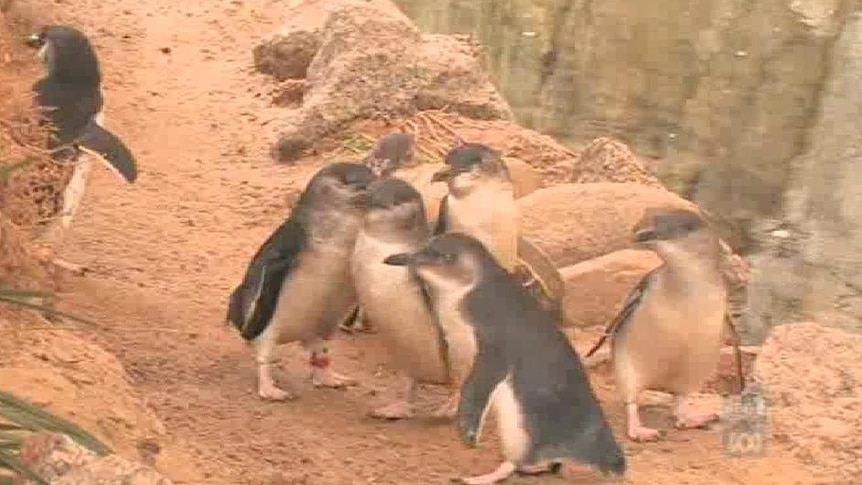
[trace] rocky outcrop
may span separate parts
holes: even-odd
[[[77,443],[66,435],[54,433],[40,433],[27,438],[22,445],[19,455],[20,461],[52,485],[172,485],[172,482],[150,467],[143,464],[128,460],[116,454],[101,456]],[[19,478],[14,485],[36,485],[33,481]]]
[[[314,25],[304,32],[295,28],[265,42],[254,51],[258,65],[267,72],[301,76],[303,60],[314,45],[318,47],[307,68],[305,89],[302,102],[291,122],[282,130],[273,155],[280,161],[295,161],[316,139],[330,134],[356,119],[403,116],[421,110],[445,108],[474,119],[510,119],[512,115],[508,105],[495,89],[481,60],[479,45],[464,36],[423,35],[392,3],[382,1],[368,2],[329,2],[331,11],[319,31]],[[282,66],[279,61],[285,52],[295,56]],[[302,11],[307,5],[301,4],[293,9]]]
[[[764,392],[771,439],[778,445],[790,448],[794,455],[807,464],[819,479],[818,483],[857,483],[862,472],[862,337],[815,323],[795,323],[773,328],[754,365],[754,376]]]
[[[582,150],[574,161],[572,169],[571,182],[578,183],[613,182],[622,183],[636,183],[664,189],[661,183],[635,156],[627,145],[618,140],[607,137],[601,137],[592,141]]]

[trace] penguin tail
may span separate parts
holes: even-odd
[[[115,135],[101,126],[92,119],[88,124],[82,136],[76,140],[75,145],[82,151],[98,157],[109,169],[117,174],[129,183],[134,183],[137,178],[137,165],[134,157],[126,145]]]

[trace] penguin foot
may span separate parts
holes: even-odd
[[[675,425],[677,429],[683,430],[686,429],[706,429],[710,424],[719,420],[719,416],[714,413],[704,413],[700,414],[694,413],[689,414],[685,414],[678,417]]]
[[[457,394],[451,397],[438,408],[432,412],[432,417],[439,419],[452,419],[457,415],[458,405],[459,396]]]
[[[523,476],[535,476],[549,474],[555,475],[560,473],[562,469],[562,462],[557,461],[553,461],[544,465],[523,465],[518,467],[515,471],[516,474]]]
[[[636,426],[630,426],[627,435],[632,441],[639,442],[644,442],[657,441],[664,437],[664,433],[658,430],[638,425]]]
[[[85,266],[72,263],[65,261],[61,259],[54,259],[52,262],[54,266],[60,269],[68,272],[78,276],[83,276],[89,269]]]
[[[258,394],[261,399],[269,401],[283,401],[292,400],[297,397],[293,394],[276,386],[272,383],[265,385],[259,385]]]
[[[314,367],[312,371],[311,379],[314,387],[343,388],[357,385],[358,383],[355,379],[339,374],[327,368]]]
[[[505,480],[514,474],[516,470],[516,466],[510,462],[503,462],[495,471],[484,475],[469,477],[459,477],[451,479],[451,482],[456,483],[470,485],[491,485]]]
[[[370,416],[376,419],[395,420],[407,419],[412,418],[415,414],[414,408],[411,404],[404,400],[399,400],[371,411]]]

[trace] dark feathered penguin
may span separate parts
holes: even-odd
[[[275,354],[278,344],[300,341],[311,352],[312,378],[315,385],[337,387],[347,384],[350,380],[331,371],[325,342],[356,305],[356,297],[350,269],[350,262],[357,233],[363,220],[368,200],[367,187],[374,179],[372,172],[364,165],[353,163],[333,163],[319,170],[310,181],[290,216],[261,246],[250,262],[243,280],[230,295],[227,318],[254,347],[258,366],[258,393],[262,398],[280,400],[292,397],[290,393],[276,386],[270,370],[277,361]]]
[[[422,197],[412,185],[396,177],[376,181],[369,189],[370,205],[357,239],[352,261],[353,276],[360,304],[365,314],[373,321],[395,368],[403,372],[407,378],[406,388],[401,397],[389,404],[373,411],[372,416],[387,419],[402,419],[412,417],[415,412],[416,383],[450,384],[448,347],[438,326],[427,295],[420,281],[408,269],[384,264],[384,259],[393,254],[417,250],[429,239],[430,232]],[[437,414],[447,414],[450,407],[444,406]]]
[[[449,233],[434,238],[419,251],[392,255],[385,260],[388,265],[407,265],[415,271],[427,288],[441,327],[448,341],[453,338],[467,342],[472,348],[472,365],[460,393],[458,426],[463,440],[470,445],[477,444],[488,408],[495,409],[505,461],[498,469],[490,474],[461,479],[461,483],[488,484],[503,480],[515,472],[538,473],[550,462],[552,469],[558,469],[561,460],[570,459],[597,466],[601,471],[622,474],[626,471],[626,461],[591,387],[579,357],[563,333],[558,329],[552,313],[545,311],[497,261],[480,241],[465,234]]]
[[[634,228],[634,239],[657,253],[664,263],[647,274],[631,292],[619,313],[607,328],[605,334],[586,355],[591,356],[609,336],[613,338],[612,348],[616,377],[616,384],[627,406],[628,438],[639,441],[652,440],[660,436],[660,431],[643,426],[639,416],[637,398],[640,392],[647,389],[669,391],[677,396],[677,428],[700,427],[719,418],[713,413],[699,414],[689,408],[688,395],[697,392],[716,367],[718,362],[727,307],[727,293],[720,267],[721,248],[719,239],[697,213],[681,209],[649,209]]]
[[[93,48],[85,34],[71,26],[51,25],[28,37],[25,44],[38,50],[38,56],[44,63],[47,73],[32,86],[36,102],[43,112],[51,131],[48,143],[54,160],[74,163],[73,174],[63,193],[63,202],[58,230],[62,232],[70,226],[85,193],[93,156],[129,183],[133,183],[137,177],[136,161],[130,151],[114,134],[102,127],[104,102],[101,90],[101,76],[98,59]],[[55,264],[79,271],[84,268],[56,259]]]

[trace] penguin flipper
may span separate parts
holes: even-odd
[[[448,212],[448,196],[444,196],[440,201],[437,219],[432,235],[436,236],[445,233],[447,229],[448,221],[447,210]]]
[[[304,247],[305,233],[301,224],[292,217],[276,229],[258,250],[250,262],[243,280],[232,293],[229,299],[227,317],[230,322],[240,330],[242,336],[247,339],[253,339],[263,332],[270,320],[275,310],[282,284],[295,266],[299,256]]]
[[[475,446],[478,442],[492,394],[499,384],[507,377],[505,363],[501,355],[487,349],[480,349],[477,353],[471,370],[460,390],[458,413],[459,417],[458,424],[461,440],[470,446]]]
[[[75,144],[80,150],[98,157],[109,169],[118,174],[129,183],[135,182],[137,175],[137,168],[135,159],[131,152],[118,137],[92,120],[88,124],[82,135],[75,140]]]
[[[629,320],[631,316],[642,300],[649,288],[652,284],[656,275],[663,266],[659,266],[649,272],[641,279],[628,296],[621,310],[606,328],[604,333],[601,337],[585,355],[587,357],[591,356],[603,345],[607,338],[616,334]]]
[[[552,302],[554,311],[559,311],[561,307],[565,288],[565,284],[559,271],[549,256],[536,245],[522,236],[518,236],[518,252],[519,262],[526,267],[541,287],[548,299]]]
[[[449,344],[437,313],[434,309],[433,302],[431,295],[421,278],[412,269],[410,272],[410,278],[418,287],[426,308],[432,317],[435,327],[437,339],[440,351],[440,357],[447,372],[447,379],[451,381],[452,375],[452,368],[449,350]]]

